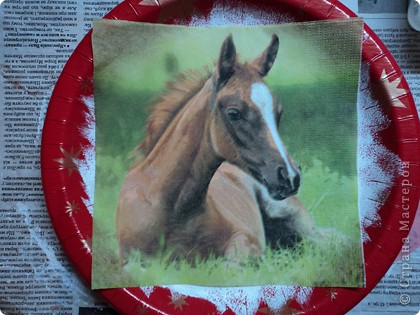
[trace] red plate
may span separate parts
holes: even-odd
[[[380,134],[380,141],[389,150],[395,153],[405,163],[402,174],[394,180],[390,193],[377,213],[381,223],[371,225],[364,229],[371,241],[364,241],[366,288],[360,289],[332,288],[290,288],[294,291],[293,298],[287,299],[287,305],[278,305],[277,312],[283,314],[296,314],[300,311],[306,314],[339,314],[348,311],[370,292],[392,264],[402,246],[402,239],[408,235],[408,228],[413,222],[419,199],[420,161],[420,148],[418,138],[420,131],[415,105],[407,83],[393,57],[372,30],[365,26],[363,45],[363,61],[369,65],[370,85],[381,108],[391,121],[389,127]],[[87,158],[87,149],[91,145],[83,131],[89,123],[89,110],[81,100],[83,96],[93,96],[93,56],[91,42],[91,32],[82,41],[66,64],[54,90],[48,109],[43,132],[41,151],[41,161],[44,191],[48,209],[54,228],[69,258],[89,286],[91,281],[92,254],[91,250],[92,224],[91,205],[86,205],[87,189],[78,168]],[[151,289],[132,288],[97,290],[99,294],[121,313],[132,314],[215,314],[219,312],[215,304],[204,298],[197,298],[179,295],[167,288],[156,287]],[[284,21],[303,21],[350,18],[357,16],[336,0],[255,0],[237,1],[217,2],[229,15],[231,9],[241,7],[242,18],[247,16],[248,10],[259,11],[280,17],[269,22],[278,23]],[[125,0],[104,18],[146,22],[189,23],[192,19],[207,20],[215,3],[211,1],[182,0]],[[268,287],[264,289],[264,296],[252,302],[259,306],[254,310],[259,314],[268,314],[272,311],[269,301],[280,291],[271,291]],[[237,303],[249,303],[246,297],[238,299]],[[228,308],[223,314],[235,314],[234,310]],[[402,218],[403,210],[409,218]]]

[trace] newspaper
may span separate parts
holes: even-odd
[[[63,67],[73,51],[91,27],[91,19],[100,18],[116,6],[119,1],[106,1],[102,2],[57,0],[13,0],[2,2],[0,11],[1,31],[0,54],[0,69],[2,76],[0,87],[1,108],[0,141],[0,179],[1,183],[0,204],[0,311],[7,314],[77,314],[83,309],[107,307],[81,280],[68,260],[52,228],[43,197],[40,172],[40,145],[43,122],[52,90]]]
[[[52,90],[63,67],[78,43],[90,29],[92,19],[100,18],[116,6],[121,1],[23,0],[8,0],[1,2],[0,13],[0,69],[2,76],[0,87],[0,225],[0,312],[7,314],[90,314],[95,310],[110,311],[105,303],[88,288],[74,271],[53,231],[44,201],[40,175],[40,142],[43,122]],[[379,36],[393,53],[408,81],[417,105],[420,105],[420,32],[416,32],[409,27],[406,14],[407,0],[370,0],[364,1],[344,0],[344,4],[364,18],[366,22]],[[410,236],[410,253],[402,253],[376,288],[348,314],[417,314],[420,309],[420,260],[419,237],[416,233],[420,226],[420,220],[418,216]],[[402,260],[403,255],[409,255],[409,261]],[[400,281],[406,277],[410,281]]]

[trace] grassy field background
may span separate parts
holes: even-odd
[[[303,167],[303,182],[299,195],[319,228],[334,229],[339,237],[332,236],[315,245],[305,241],[296,248],[289,250],[268,251],[257,266],[254,261],[240,266],[228,266],[221,258],[198,262],[194,268],[184,262],[174,263],[168,261],[169,254],[163,252],[144,264],[140,252],[133,252],[124,268],[119,265],[114,217],[118,194],[130,164],[129,154],[142,139],[151,99],[162,90],[166,81],[184,70],[213,64],[227,31],[214,35],[214,39],[197,34],[189,44],[178,43],[173,38],[178,31],[155,29],[153,45],[143,34],[151,34],[151,29],[143,30],[117,22],[117,30],[106,25],[95,25],[94,36],[96,123],[96,178],[95,191],[92,288],[119,287],[160,284],[199,284],[208,286],[278,284],[314,286],[339,286],[356,287],[363,286],[364,279],[357,196],[357,87],[359,63],[356,52],[348,56],[349,46],[334,41],[354,38],[352,43],[357,48],[353,33],[357,23],[345,25],[301,26],[296,29],[284,28],[279,35],[281,44],[278,58],[267,79],[268,85],[283,104],[284,112],[280,126],[280,133],[291,155]],[[256,47],[265,48],[274,29],[266,29],[252,35],[246,30],[232,32],[243,61],[259,53],[255,48],[243,54],[245,33],[259,43]],[[203,54],[195,59],[184,51],[192,51],[194,45],[203,49]],[[117,43],[133,39],[134,30],[139,40],[128,47]],[[203,37],[207,43],[218,43],[206,51]],[[342,58],[346,58],[348,71],[342,68]],[[110,42],[113,48],[106,51],[106,44]],[[152,64],[145,56],[157,61]],[[185,32],[178,32],[188,38]],[[333,43],[334,49],[328,49]]]

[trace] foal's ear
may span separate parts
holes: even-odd
[[[221,48],[219,59],[217,63],[216,74],[217,87],[219,88],[225,84],[233,74],[235,69],[236,57],[236,50],[235,46],[233,42],[232,34],[230,34],[224,41]]]
[[[277,55],[279,46],[279,40],[277,35],[273,33],[271,41],[269,45],[252,63],[252,64],[257,70],[261,77],[263,77],[267,75],[273,65]]]

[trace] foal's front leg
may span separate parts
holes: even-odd
[[[335,238],[341,239],[346,244],[346,240],[340,235],[339,235],[335,229],[325,229],[316,227],[314,221],[306,208],[297,196],[292,196],[284,200],[278,201],[273,199],[263,194],[259,199],[261,210],[264,211],[266,234],[267,234],[267,227],[272,223],[270,228],[281,222],[288,232],[293,236],[290,237],[299,240],[303,238],[316,243],[328,240],[328,239]],[[287,246],[293,245],[289,238],[282,234],[282,238],[288,240],[288,244],[284,244]],[[270,235],[267,235],[267,239],[270,241]]]
[[[236,262],[240,263],[245,261],[250,258],[257,258],[262,256],[265,250],[265,244],[260,242],[260,241],[251,235],[241,232],[238,232],[233,235],[227,243],[224,255],[229,261]]]
[[[259,206],[265,218],[269,220],[283,220],[288,223],[286,225],[299,235],[305,237],[310,237],[318,233],[315,227],[313,220],[308,211],[298,197],[294,195],[283,200],[275,200],[270,197],[266,189],[260,185],[255,185],[255,191]]]

